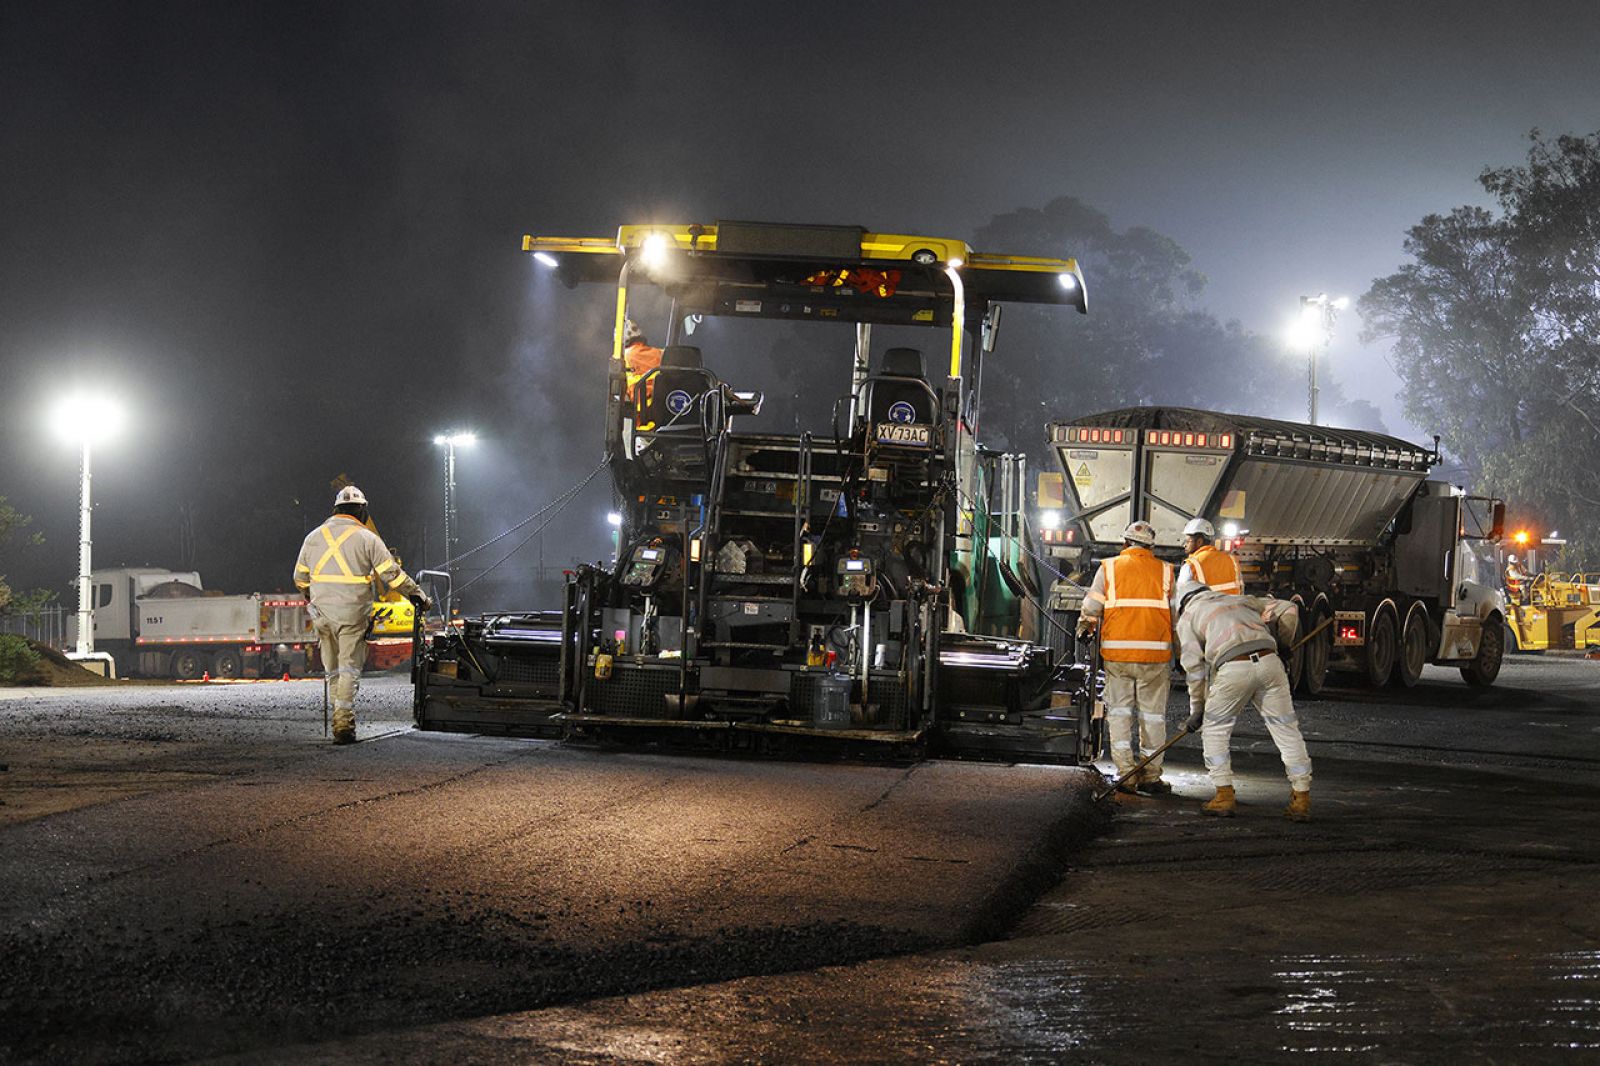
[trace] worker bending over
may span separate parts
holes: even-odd
[[[1242,577],[1238,563],[1232,554],[1213,545],[1216,535],[1212,522],[1196,516],[1183,529],[1187,558],[1178,571],[1176,580],[1180,586],[1187,580],[1192,580],[1220,592],[1236,594],[1243,592]]]
[[[368,504],[363,492],[354,486],[345,486],[336,497],[333,515],[305,538],[295,570],[295,586],[308,593],[309,611],[318,640],[332,703],[332,736],[337,745],[355,741],[354,703],[366,654],[366,633],[374,597],[374,580],[419,602],[424,610],[431,608],[431,600],[400,567],[379,535],[367,526]]]
[[[1191,711],[1203,711],[1202,741],[1205,767],[1217,795],[1202,807],[1205,814],[1232,817],[1236,809],[1230,753],[1230,738],[1241,709],[1254,702],[1282,759],[1292,792],[1285,815],[1293,821],[1309,821],[1312,764],[1296,719],[1288,677],[1276,648],[1291,644],[1298,628],[1298,608],[1290,601],[1222,593],[1191,579],[1178,586],[1179,612],[1177,627],[1182,666],[1187,676]]]
[[[1102,561],[1083,606],[1079,635],[1098,625],[1100,629],[1099,649],[1104,665],[1104,694],[1113,761],[1119,776],[1127,775],[1139,760],[1134,750],[1133,725],[1137,713],[1140,747],[1146,756],[1163,745],[1172,653],[1171,599],[1173,587],[1173,567],[1154,556],[1155,530],[1149,522],[1135,521],[1124,530],[1124,549],[1118,556]],[[1169,793],[1172,787],[1161,778],[1162,763],[1159,757],[1152,760],[1136,780],[1130,778],[1118,787],[1127,792]]]

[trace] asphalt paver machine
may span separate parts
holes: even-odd
[[[558,610],[477,617],[428,641],[415,665],[417,723],[426,729],[683,743],[747,752],[829,749],[1073,762],[1093,755],[1093,671],[1052,650],[1039,631],[1050,623],[1028,540],[1022,458],[990,452],[978,443],[981,382],[1006,302],[1087,308],[1082,274],[1072,260],[983,254],[950,239],[872,233],[856,227],[721,222],[715,225],[625,225],[614,239],[524,238],[524,249],[565,282],[615,287],[605,407],[606,458],[621,516],[614,561],[575,569]],[[790,360],[803,367],[804,389],[833,397],[831,424],[774,418],[769,399],[738,384],[753,352],[772,351],[773,337],[790,337]],[[659,345],[659,366],[630,365],[630,321]]]

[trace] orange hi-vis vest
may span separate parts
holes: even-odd
[[[1105,577],[1100,643],[1101,657],[1108,662],[1156,663],[1170,661],[1172,653],[1172,631],[1170,602],[1174,573],[1172,565],[1159,560],[1145,547],[1127,547],[1117,556],[1101,562]]]
[[[1218,592],[1240,594],[1243,590],[1241,571],[1237,561],[1231,553],[1207,545],[1202,547],[1187,559],[1191,574],[1197,580]]]

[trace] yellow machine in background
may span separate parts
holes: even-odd
[[[1579,650],[1600,649],[1600,573],[1575,573],[1547,572],[1532,578],[1525,602],[1508,602],[1507,623],[1514,651],[1540,651],[1554,649]]]

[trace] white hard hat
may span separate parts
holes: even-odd
[[[1175,594],[1180,613],[1189,597],[1198,592],[1206,591],[1208,586],[1191,576],[1186,576],[1176,585]]]
[[[1156,531],[1150,523],[1142,520],[1131,522],[1125,529],[1123,536],[1123,540],[1147,547],[1155,546],[1156,538]]]
[[[368,501],[360,489],[353,485],[348,485],[340,489],[336,497],[335,506],[353,504],[366,505]]]
[[[1189,521],[1182,531],[1185,536],[1200,535],[1208,539],[1214,539],[1216,535],[1214,526],[1211,522],[1201,517],[1195,517]]]
[[[1508,563],[1514,563],[1518,561],[1518,556],[1515,554],[1509,554],[1507,558]]]

